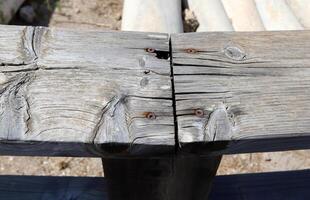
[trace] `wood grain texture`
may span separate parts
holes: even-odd
[[[158,147],[159,151],[169,152],[169,147],[174,148],[174,128],[172,106],[169,54],[169,39],[167,34],[115,32],[81,31],[26,27],[0,26],[0,35],[0,136],[1,142],[10,144],[14,141],[17,145],[10,145],[15,152],[18,144],[35,143],[46,144],[50,149],[50,144],[69,143],[81,149],[73,148],[71,153],[66,149],[65,155],[77,155],[73,152],[81,152],[80,156],[87,155],[101,156],[105,152],[104,147],[122,145],[121,152],[113,153],[132,154],[146,153],[142,150],[151,147]],[[50,154],[42,151],[33,154]],[[62,153],[59,148],[58,156]],[[23,150],[18,153],[23,154]],[[159,148],[163,146],[168,148]]]
[[[197,142],[204,144],[221,143],[222,147],[203,147],[209,151],[216,149],[224,149],[224,153],[252,152],[257,146],[260,151],[281,150],[297,147],[309,148],[310,124],[309,126],[310,112],[308,108],[308,103],[310,99],[310,45],[309,41],[310,31],[289,31],[287,32],[216,33],[204,33],[178,34],[172,35],[173,66],[177,120],[178,124],[178,137],[182,148],[187,144],[193,144],[194,148],[198,148]],[[271,139],[278,141],[269,145],[265,145]],[[303,136],[304,141],[293,139]],[[202,148],[195,153],[202,153]],[[231,141],[228,146],[227,141]]]
[[[310,96],[309,92],[310,82],[309,74],[310,44],[308,40],[310,35],[308,31],[240,33],[208,33],[172,34],[172,42],[176,111],[179,132],[175,134],[175,129],[169,53],[169,36],[165,34],[126,32],[105,32],[79,31],[28,27],[0,26],[0,154],[27,155],[80,156],[136,155],[160,154],[165,155],[174,152],[175,142],[183,144],[195,143],[224,142],[225,149],[222,153],[281,150],[309,148],[309,125],[310,114],[306,106]],[[279,143],[266,146],[269,140],[275,140]],[[200,145],[196,145],[201,153]],[[233,141],[228,146],[227,141]]]

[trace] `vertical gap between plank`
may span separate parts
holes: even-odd
[[[173,108],[174,124],[175,143],[175,151],[176,155],[179,149],[179,145],[178,130],[178,124],[176,112],[176,107],[175,90],[174,80],[173,63],[173,56],[172,47],[171,36],[169,33],[169,48],[170,66],[170,74],[172,90],[172,104]]]

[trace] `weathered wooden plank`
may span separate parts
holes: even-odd
[[[221,156],[202,158],[199,156],[182,156],[177,153],[168,157],[153,159],[155,158],[134,159],[130,158],[126,159],[119,159],[115,158],[109,159],[103,158],[103,166],[108,188],[109,195],[111,200],[134,200],[138,199],[159,200],[198,200],[207,198],[211,188],[213,179],[215,175],[221,159]],[[129,0],[124,3],[124,13],[122,30],[138,30],[158,32],[184,32],[178,27],[182,27],[182,22],[179,21],[181,12],[181,0],[165,1],[139,0],[135,1]],[[126,181],[123,180],[126,176]]]
[[[222,150],[222,153],[232,153],[255,151],[255,146],[261,151],[294,149],[300,147],[309,149],[310,127],[309,123],[310,115],[308,104],[310,97],[310,54],[309,31],[290,31],[286,32],[212,33],[172,34],[172,46],[176,109],[178,128],[178,138],[183,148],[187,145],[197,150],[196,153],[203,153],[203,151]],[[270,145],[263,145],[273,138],[277,141]],[[292,139],[303,136],[303,141]]]
[[[157,1],[149,0],[125,0],[123,8],[122,25],[122,30],[127,31],[136,31],[157,32],[174,33],[178,33],[183,32],[182,16],[181,15],[181,0],[155,0]]]
[[[0,122],[1,154],[29,155],[102,156],[108,151],[118,153],[134,155],[172,152],[175,146],[174,121],[172,103],[169,56],[169,37],[165,34],[117,32],[103,32],[60,30],[41,28],[0,26],[0,59],[1,113]],[[256,148],[262,151],[302,148],[308,148],[307,142],[291,143],[292,139],[302,135],[305,142],[309,137],[308,126],[309,113],[306,108],[306,103],[309,99],[308,52],[310,45],[306,42],[310,32],[301,32],[222,33],[173,35],[172,40],[176,103],[179,130],[178,138],[181,143],[239,141],[229,144],[224,153],[234,153],[252,151]],[[263,146],[271,138],[281,138],[278,145]],[[223,127],[216,124],[221,120]],[[18,151],[19,147],[23,147],[24,151]]]
[[[215,175],[221,159],[221,156],[202,158],[198,155],[184,156],[177,153],[168,157],[155,158],[131,159],[133,158],[121,159],[113,158],[103,159],[103,166],[108,188],[109,194],[111,200],[135,200],[139,199],[158,200],[194,200],[207,199],[212,185],[212,181]],[[174,33],[183,31],[181,19],[181,0],[158,0],[154,1],[150,0],[125,0],[122,25],[122,30],[162,32]],[[123,180],[126,176],[126,181]]]
[[[154,148],[152,154],[157,150],[167,152],[174,149],[174,129],[172,105],[169,54],[169,39],[167,34],[92,31],[80,31],[26,27],[16,27],[0,26],[0,92],[0,136],[1,142],[10,144],[14,141],[16,145],[6,145],[11,148],[13,154],[21,154],[25,151],[18,151],[18,144],[34,144],[39,143],[42,149],[32,154],[51,154],[46,151],[54,144],[59,147],[58,143],[70,143],[77,148],[67,149],[64,153],[61,149],[53,154],[75,155],[79,152],[80,156],[92,154],[96,156],[102,156],[105,147],[109,147],[114,144],[121,146],[118,153],[127,154],[143,154],[145,149]],[[43,151],[44,143],[48,148]]]

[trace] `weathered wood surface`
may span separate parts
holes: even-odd
[[[27,155],[104,156],[111,152],[115,155],[170,154],[180,145],[190,144],[203,149],[200,144],[221,143],[213,148],[224,150],[220,153],[231,153],[309,148],[309,125],[310,114],[307,108],[307,103],[310,98],[309,53],[310,47],[308,31],[240,33],[207,33],[173,34],[171,43],[173,52],[174,92],[171,85],[169,51],[169,36],[165,34],[126,32],[104,32],[78,31],[28,27],[0,26],[0,137],[1,141],[0,154]],[[175,134],[173,102],[175,92],[175,99],[178,130]],[[272,145],[265,145],[272,140],[277,141]]]
[[[142,158],[137,159],[129,158],[125,159],[109,158],[103,158],[103,164],[104,172],[107,182],[107,186],[109,194],[110,200],[138,200],[142,199],[153,200],[196,200],[207,199],[212,185],[212,181],[215,175],[222,156],[208,157],[201,158],[200,155],[183,156],[176,153],[167,158]],[[183,32],[181,17],[181,0],[125,0],[122,25],[122,30],[142,31],[153,32],[164,32],[168,33]]]
[[[128,154],[146,153],[148,148],[152,148],[151,154],[157,150],[166,153],[174,149],[174,130],[169,57],[169,39],[167,34],[88,31],[79,31],[28,27],[0,26],[0,114],[0,141],[7,144],[0,145],[1,152],[24,155],[27,149],[19,151],[18,145],[39,145],[41,151],[29,152],[38,155],[75,155],[78,151],[80,156],[87,155],[100,156],[110,149],[114,151],[120,147],[115,153]],[[59,143],[72,144],[72,148],[61,149]],[[54,147],[55,152],[49,152]]]
[[[174,81],[177,119],[178,127],[178,137],[181,149],[188,145],[196,149],[198,154],[202,154],[204,150],[208,151],[214,150],[223,150],[222,153],[233,153],[254,151],[257,147],[260,151],[281,150],[310,147],[310,112],[307,105],[310,100],[310,50],[310,31],[290,31],[286,32],[212,33],[172,34],[172,46]],[[267,142],[274,139],[272,144]]]
[[[178,33],[183,32],[182,14],[181,7],[181,0],[145,0],[125,0],[124,3],[122,21],[122,30],[127,31],[136,31],[157,32],[174,33]]]

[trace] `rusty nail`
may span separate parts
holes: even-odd
[[[155,49],[151,48],[146,48],[146,51],[150,53],[154,53],[155,51]]]
[[[189,53],[196,53],[198,51],[192,48],[189,49],[187,49],[186,52]]]
[[[147,112],[146,114],[145,112],[145,117],[148,119],[156,119],[156,117],[155,113],[151,112]]]
[[[196,109],[195,111],[195,115],[199,117],[202,117],[204,115],[204,111],[201,109]]]

